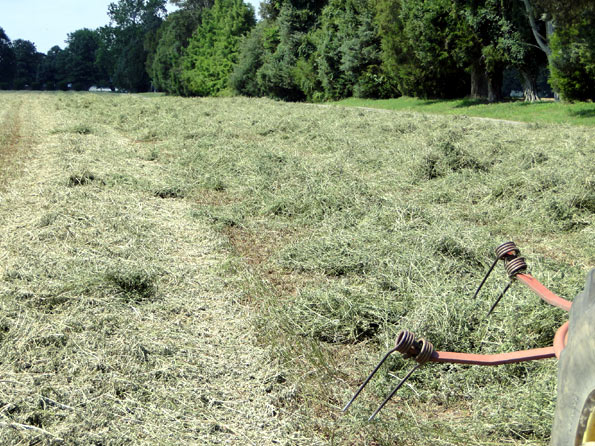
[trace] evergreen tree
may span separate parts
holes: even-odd
[[[334,99],[353,95],[363,97],[378,97],[383,95],[385,80],[380,68],[380,40],[378,36],[378,28],[374,19],[374,12],[370,5],[368,0],[331,0],[323,11],[319,30],[316,34],[317,38],[317,60],[318,72],[325,98]]]
[[[427,97],[459,97],[465,94],[468,88],[468,77],[465,73],[469,48],[473,48],[473,32],[461,17],[454,3],[449,0],[378,0],[376,17],[382,39],[382,58],[384,70],[396,85],[400,93],[404,95]]]
[[[181,63],[183,53],[188,44],[190,38],[195,30],[201,22],[201,10],[189,10],[183,9],[173,13],[168,16],[160,28],[157,34],[158,43],[154,54],[148,61],[148,71],[152,82],[156,89],[172,94],[187,95],[188,93],[185,89],[181,77],[182,68]]]
[[[232,76],[232,85],[237,93],[252,95],[265,95],[275,98],[294,101],[308,99],[315,99],[321,87],[318,78],[315,56],[316,45],[314,35],[320,14],[327,2],[311,0],[266,0],[261,3],[261,13],[263,19],[247,38],[242,48],[238,64]]]
[[[235,93],[255,97],[264,96],[266,93],[259,81],[258,76],[258,71],[264,63],[265,49],[265,34],[269,34],[271,29],[268,21],[261,21],[256,25],[245,39],[241,42],[237,62],[233,69],[230,79],[230,85]]]
[[[185,90],[189,94],[203,96],[215,95],[227,88],[230,75],[237,58],[241,38],[246,35],[255,24],[254,10],[251,6],[246,4],[241,0],[215,0],[214,4],[211,9],[204,10],[201,23],[192,36],[182,58],[182,78]]]
[[[305,95],[300,86],[295,72],[297,65],[300,48],[305,40],[307,35],[310,12],[306,10],[298,10],[287,1],[282,7],[276,19],[267,30],[264,36],[265,40],[263,60],[263,65],[257,70],[257,80],[266,95],[274,98],[292,101],[305,100]]]

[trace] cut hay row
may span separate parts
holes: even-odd
[[[582,287],[587,271],[595,265],[595,179],[590,166],[595,155],[593,131],[582,127],[478,121],[460,116],[449,117],[325,107],[240,98],[201,99],[85,94],[2,96],[0,102],[19,100],[39,124],[30,160],[1,196],[0,219],[2,341],[0,345],[0,422],[9,427],[0,431],[11,440],[60,438],[72,444],[169,444],[223,444],[546,445],[549,437],[556,387],[556,361],[487,368],[440,365],[423,367],[371,425],[364,421],[411,364],[395,357],[389,363],[345,416],[339,410],[403,327],[429,339],[440,350],[492,353],[547,346],[567,315],[540,302],[524,288],[514,286],[488,321],[483,316],[504,283],[503,270],[490,280],[478,300],[470,299],[498,244],[514,239],[536,277],[558,294],[571,299]],[[20,429],[17,425],[33,426],[48,432]]]
[[[134,179],[160,182],[164,167],[145,158],[145,148],[112,128],[86,116],[60,110],[60,101],[75,105],[78,98],[44,95],[23,95],[21,110],[31,110],[25,118],[41,142],[31,147],[31,160],[0,196],[0,444],[152,445],[163,444],[304,444],[301,434],[289,431],[276,404],[292,387],[280,385],[281,375],[265,348],[255,345],[253,330],[247,321],[238,291],[228,284],[233,281],[221,237],[191,215],[192,203],[182,200],[160,198],[154,190],[131,185]],[[0,101],[12,101],[12,96],[2,95]],[[85,126],[92,126],[93,132],[80,131]]]

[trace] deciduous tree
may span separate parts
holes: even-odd
[[[114,62],[111,72],[112,79],[116,87],[132,92],[145,91],[150,88],[150,80],[146,68],[146,63],[149,52],[146,47],[146,43],[153,41],[152,35],[155,35],[166,13],[165,4],[167,0],[119,0],[118,3],[111,3],[108,8],[108,14],[111,20],[111,31],[113,35],[111,39],[111,46],[108,51]]]
[[[38,67],[43,58],[42,54],[37,52],[35,44],[29,41],[21,39],[16,39],[12,44],[15,57],[15,72],[13,82],[13,88],[18,90],[25,89],[32,89],[39,88],[40,86],[37,80],[37,73]]]
[[[1,26],[0,28],[0,89],[6,89],[11,88],[16,68],[16,57],[10,40]]]
[[[87,29],[81,29],[69,34],[67,41],[67,71],[72,88],[76,90],[87,90],[93,85],[97,83],[98,77],[96,62],[96,54],[99,48],[99,36],[97,32]]]

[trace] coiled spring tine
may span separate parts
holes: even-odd
[[[390,355],[396,351],[400,352],[406,358],[413,357],[418,364],[414,367],[391,393],[369,419],[369,421],[373,419],[384,406],[412,374],[416,370],[431,359],[435,352],[433,345],[429,342],[422,338],[416,340],[415,335],[407,330],[402,330],[397,336],[395,347],[385,354],[381,360],[359,388],[351,399],[342,410],[346,411],[383,364]]]
[[[368,421],[372,421],[375,417],[382,409],[395,394],[409,378],[409,377],[423,364],[419,363],[411,370],[408,373],[393,390],[389,395],[369,418]]]
[[[527,269],[527,265],[525,259],[522,257],[513,257],[510,259],[505,261],[505,267],[510,279],[511,279],[507,286],[506,286],[492,306],[486,316],[487,319],[490,315],[497,305],[502,298],[511,286],[517,274],[521,273]]]
[[[474,300],[479,293],[488,278],[500,259],[505,261],[510,258],[514,258],[520,254],[520,251],[514,242],[505,242],[497,247],[495,251],[496,257],[494,261],[478,287],[473,297]]]
[[[489,276],[498,262],[499,258],[497,257],[494,261],[486,274],[481,282],[474,295],[473,298],[474,300],[478,295]]]
[[[414,341],[414,336],[410,332],[404,331],[399,334],[396,348],[402,353],[409,352],[412,346],[416,351],[413,357],[418,364],[411,370],[408,373],[370,417],[367,421],[372,421],[380,411],[416,370],[430,360],[435,351],[434,346],[429,342],[422,338]]]
[[[490,309],[486,316],[486,318],[490,316],[490,315],[498,304],[499,302],[511,286],[513,282],[511,280],[500,294]]]
[[[344,412],[347,410],[357,397],[372,378],[376,373],[389,356],[397,350],[396,346],[388,352],[381,360],[355,393],[351,399],[342,410]]]

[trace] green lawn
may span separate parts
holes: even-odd
[[[534,103],[528,103],[521,101],[504,102],[491,104],[480,101],[466,99],[448,100],[428,100],[406,97],[381,100],[351,98],[335,102],[335,105],[376,108],[389,110],[410,111],[423,113],[463,115],[526,122],[552,123],[591,126],[595,126],[595,103],[572,103],[545,101]]]

